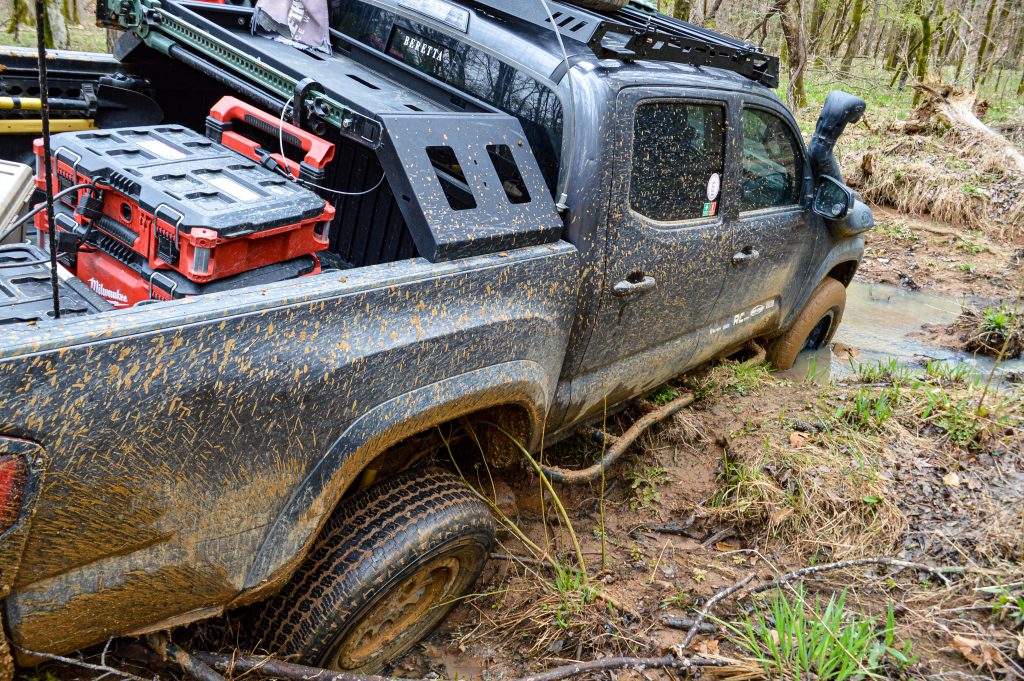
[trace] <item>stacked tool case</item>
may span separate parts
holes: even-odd
[[[44,250],[29,244],[12,244],[0,247],[0,325],[49,320],[53,318],[53,294],[48,254]],[[58,268],[58,285],[62,317],[74,317],[109,310],[110,306],[105,299],[93,292],[81,281],[73,277],[64,268]]]
[[[58,134],[52,140],[54,170],[59,192],[77,184],[93,184],[61,198],[56,219],[60,249],[77,274],[118,307],[148,299],[167,299],[302,276],[320,271],[315,254],[329,244],[328,228],[335,212],[332,206],[282,173],[268,169],[191,130],[175,124]],[[40,160],[36,182],[43,187],[41,143],[35,147]],[[42,212],[36,223],[41,233],[49,231]]]

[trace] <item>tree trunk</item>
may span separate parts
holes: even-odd
[[[1002,33],[1010,28],[1010,0],[1005,0],[1001,7],[996,21],[992,30]],[[995,53],[995,36],[990,36],[989,45],[992,58],[988,60],[988,63],[980,73],[980,82],[984,82],[990,74],[999,59]]]
[[[804,73],[807,62],[807,49],[801,17],[792,0],[776,0],[773,10],[779,13],[783,34],[787,47],[787,57],[790,81],[787,93],[787,100],[790,107],[795,111],[806,106],[806,93],[804,83]]]
[[[29,14],[28,7],[26,0],[12,0],[12,13],[7,28],[8,34],[13,34],[15,42],[17,42],[20,34],[20,26],[26,22]]]
[[[908,37],[908,32],[906,27],[899,27],[894,29],[889,45],[884,68],[888,71],[896,71],[901,62],[901,53],[904,45]]]
[[[981,36],[981,41],[978,49],[977,60],[972,80],[972,89],[976,89],[980,78],[984,70],[986,57],[990,43],[990,36],[992,32],[996,9],[998,4],[998,0],[991,0],[986,15],[986,19],[984,29]]]
[[[810,21],[809,30],[811,37],[808,52],[812,57],[817,57],[820,41],[827,4],[825,0],[814,0],[814,4]]]
[[[683,21],[689,21],[691,12],[691,7],[692,3],[691,0],[675,0],[672,16]]]
[[[46,46],[49,48],[62,49],[66,49],[70,47],[70,38],[65,19],[63,13],[61,0],[45,0],[46,18],[46,29],[45,34]]]
[[[863,16],[865,0],[855,0],[851,19],[852,23],[850,34],[850,38],[845,55],[842,62],[842,72],[847,73],[849,72],[857,52]]]
[[[932,31],[930,14],[924,7],[924,0],[919,0],[918,7],[922,35],[920,48],[918,52],[916,76],[919,83],[925,83],[928,74],[929,62],[932,46]],[[915,94],[913,104],[915,106],[919,104],[923,95],[920,90],[915,90]]]

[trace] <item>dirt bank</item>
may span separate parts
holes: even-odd
[[[1008,244],[979,232],[950,227],[929,219],[902,215],[891,209],[875,207],[878,227],[868,235],[865,258],[858,272],[858,277],[865,281],[927,290],[939,293],[977,298],[993,301],[1015,297],[1020,290],[1024,255],[1024,248]]]

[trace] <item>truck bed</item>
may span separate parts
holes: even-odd
[[[373,456],[370,425],[443,407],[454,415],[499,389],[494,401],[520,405],[540,425],[553,399],[575,307],[579,262],[572,245],[558,243],[436,264],[418,258],[276,284],[40,324],[11,325],[0,338],[0,433],[40,444],[46,459],[38,504],[21,522],[32,525],[20,567],[5,567],[2,585],[14,587],[6,602],[12,641],[46,651],[72,650],[124,632],[122,622],[162,618],[225,603],[282,577],[363,463],[347,461],[352,455]]]

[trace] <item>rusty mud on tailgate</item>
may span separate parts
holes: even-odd
[[[250,586],[278,584],[300,552],[356,473],[341,465],[362,466],[371,455],[351,457],[369,442],[369,453],[468,410],[486,407],[503,398],[536,399],[534,414],[547,413],[561,366],[575,294],[577,259],[573,247],[561,243],[434,266],[419,260],[318,276],[302,282],[232,294],[230,316],[220,295],[16,330],[4,348],[0,372],[0,433],[39,441],[51,459],[13,593],[6,603],[12,637],[19,645],[44,652],[64,652],[168,618],[230,602]],[[406,418],[369,421],[360,441],[339,439],[359,417],[390,401]],[[510,369],[478,373],[516,357],[535,369],[526,376]],[[267,560],[255,561],[273,528],[277,540]],[[464,373],[475,377],[462,383],[443,382]]]

